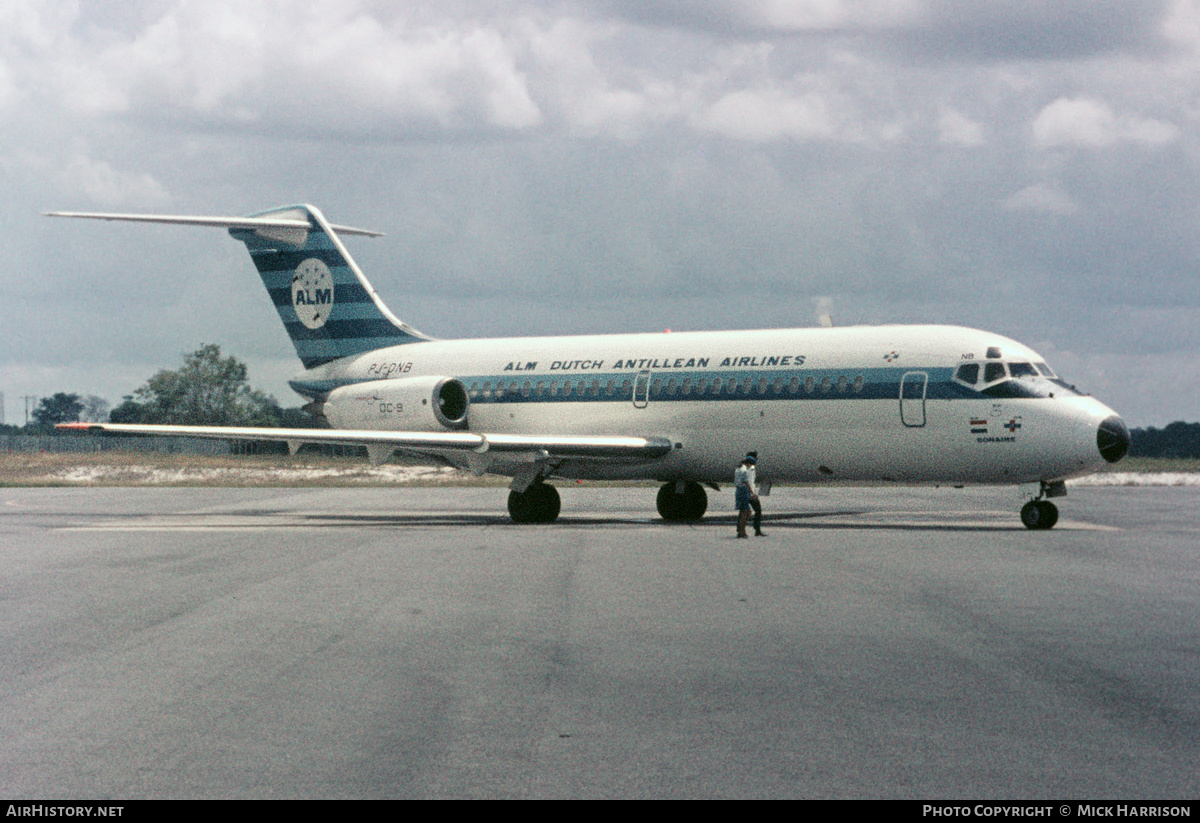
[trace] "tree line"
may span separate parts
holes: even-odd
[[[5,433],[53,433],[55,424],[70,422],[103,422],[189,425],[309,428],[317,425],[313,418],[299,408],[282,408],[275,398],[249,386],[247,367],[233,356],[223,357],[218,345],[206,344],[196,351],[184,355],[182,368],[175,370],[162,369],[110,411],[104,398],[61,392],[42,399],[31,413],[31,421],[24,427],[4,426]]]
[[[1129,452],[1130,456],[1170,458],[1200,458],[1200,423],[1187,423],[1180,420],[1167,424],[1162,430],[1152,427],[1131,430],[1132,443]]]

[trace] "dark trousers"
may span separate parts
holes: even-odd
[[[753,525],[756,533],[761,532],[762,510],[761,504],[757,496],[751,498],[750,504],[754,511],[753,520]]]

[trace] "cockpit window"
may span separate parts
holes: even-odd
[[[984,362],[959,363],[953,373],[954,381],[965,388],[959,390],[995,398],[1050,398],[1080,394],[1078,389],[1061,380],[1044,361],[1024,361],[1006,362],[1002,360],[988,360]]]
[[[969,363],[960,365],[955,375],[956,379],[967,384],[974,385],[978,379],[979,373],[979,363]]]
[[[990,362],[985,365],[984,376],[984,382],[989,383],[999,379],[1003,379],[1006,375],[1005,365],[1000,362]]]

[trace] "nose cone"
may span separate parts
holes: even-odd
[[[1113,414],[1099,424],[1097,435],[1097,447],[1102,457],[1109,463],[1117,463],[1127,452],[1131,443],[1131,437],[1127,426],[1119,416]]]

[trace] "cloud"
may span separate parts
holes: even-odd
[[[147,25],[125,32],[95,26],[86,29],[55,62],[56,99],[80,115],[107,113],[142,119],[238,126],[298,123],[302,132],[336,134],[358,129],[368,132],[519,130],[536,127],[543,118],[528,89],[525,75],[517,65],[521,43],[487,24],[444,20],[410,27],[407,17],[388,19],[359,4],[238,3],[231,0],[210,0],[204,3],[173,3]]]
[[[107,207],[112,207],[127,203],[137,203],[142,208],[165,202],[169,199],[166,189],[150,174],[124,172],[113,168],[108,162],[95,160],[82,154],[75,154],[58,173],[58,178],[69,199],[78,191],[89,201]]]
[[[715,11],[752,28],[791,32],[855,29],[874,29],[901,26],[915,22],[925,15],[927,4],[924,0],[732,0],[728,2],[707,4]]]
[[[917,20],[884,35],[902,48],[905,53],[918,59],[941,61],[949,59],[974,63],[1074,60],[1116,54],[1148,54],[1162,47],[1161,20],[1165,13],[1163,0],[981,0],[927,0]]]
[[[16,103],[18,96],[18,91],[15,78],[8,66],[3,59],[0,59],[0,112],[4,111]]]
[[[1163,35],[1168,41],[1189,48],[1194,52],[1200,52],[1200,7],[1192,0],[1174,0],[1169,5],[1168,11],[1164,18],[1162,29]]]
[[[618,31],[611,25],[597,25],[573,18],[561,18],[542,26],[527,19],[522,27],[528,53],[526,64],[532,91],[543,111],[570,134],[589,137],[610,136],[627,141],[641,135],[646,127],[662,122],[678,114],[679,92],[673,78],[648,72],[613,71],[611,65],[601,65],[595,54],[597,43],[605,44],[617,38]]]
[[[1153,147],[1175,142],[1181,133],[1178,127],[1164,121],[1127,115],[1116,115],[1105,102],[1089,98],[1059,98],[1042,109],[1033,121],[1032,132],[1035,144],[1045,148],[1068,147],[1101,148],[1121,143],[1130,143]]]
[[[950,107],[943,107],[940,112],[938,123],[938,139],[940,144],[969,148],[981,146],[986,142],[983,129],[980,125]]]
[[[828,139],[835,135],[835,127],[825,99],[814,91],[793,96],[776,87],[732,92],[723,96],[699,115],[698,122],[701,128],[732,138],[758,142],[787,138],[799,140]]]
[[[1079,212],[1079,206],[1072,198],[1056,187],[1043,183],[1038,183],[1023,188],[1002,202],[1002,208],[1007,211],[1052,214],[1066,216]]]
[[[1164,38],[1161,24],[1168,12],[1166,0],[1062,0],[1031,2],[1024,0],[693,0],[609,0],[595,3],[598,8],[639,23],[704,31],[717,35],[745,38],[794,34],[863,39],[901,51],[908,60],[986,62],[1075,59],[1118,53],[1147,53],[1159,48]],[[1176,22],[1174,29],[1186,27]]]
[[[610,0],[595,4],[600,8],[635,22],[744,36],[750,35],[878,31],[920,24],[928,14],[928,0],[693,0],[689,2],[674,0]]]

